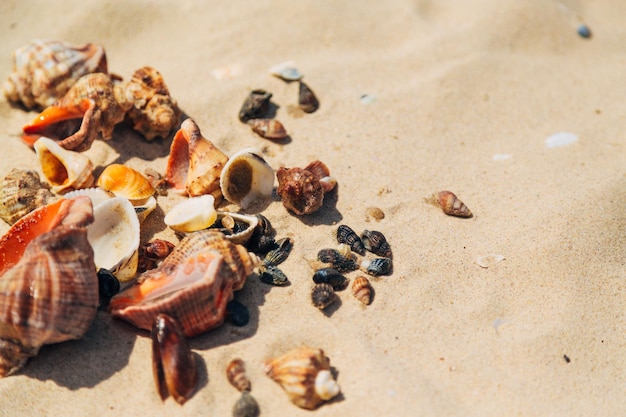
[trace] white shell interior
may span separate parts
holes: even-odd
[[[223,196],[232,203],[236,204],[245,209],[258,200],[270,197],[273,191],[275,174],[273,169],[265,160],[261,155],[261,152],[254,148],[246,148],[236,153],[229,158],[222,171],[220,179],[220,185]],[[242,180],[237,177],[242,166],[247,166],[250,172],[251,184],[239,184]],[[236,183],[236,188],[249,187],[248,191],[242,196],[230,192],[231,187]]]
[[[217,213],[214,207],[214,197],[211,195],[203,195],[196,197],[191,197],[172,208],[167,214],[164,219],[165,224],[177,231],[186,232],[191,232],[204,229],[209,227],[214,223],[217,218]]]
[[[316,376],[315,381],[315,391],[320,398],[324,400],[329,400],[339,394],[340,388],[329,370],[320,370]]]

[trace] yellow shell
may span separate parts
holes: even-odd
[[[154,194],[155,190],[147,178],[137,171],[131,168],[121,164],[111,164],[104,169],[97,181],[97,186],[118,196],[124,197],[130,200],[144,200],[150,197]]]
[[[0,183],[0,217],[10,225],[28,213],[54,200],[54,197],[46,185],[40,182],[39,176],[36,172],[14,168]]]
[[[59,193],[63,193],[74,190],[91,187],[94,183],[93,170],[93,165],[90,159],[86,155],[76,152],[64,149],[56,142],[50,139],[42,137],[38,139],[34,146],[40,165],[41,172],[46,180],[51,186],[52,191]]]

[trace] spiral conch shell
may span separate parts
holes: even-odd
[[[101,72],[107,74],[107,63],[104,48],[95,44],[75,45],[62,41],[44,40],[33,40],[32,42],[14,51],[12,55],[13,61],[13,72],[3,86],[4,93],[8,101],[14,103],[21,103],[28,109],[48,107],[65,94],[76,81],[85,74]]]
[[[40,168],[43,175],[46,180],[51,186],[52,191],[59,193],[63,193],[92,186],[94,182],[93,171],[93,165],[90,159],[86,155],[76,152],[64,149],[56,141],[42,137],[35,142],[34,148],[40,164]]]
[[[63,199],[39,208],[19,220],[0,240],[0,377],[9,375],[20,369],[29,357],[35,356],[42,345],[61,342],[82,337],[90,326],[96,314],[98,303],[98,283],[92,249],[87,239],[86,226],[93,221],[91,201],[86,197],[79,197],[72,200]]]
[[[47,186],[41,182],[39,176],[36,172],[14,168],[5,176],[0,184],[0,217],[10,225],[14,223],[20,218],[34,210],[53,201],[54,197]]]
[[[226,305],[233,298],[233,291],[241,289],[247,278],[261,262],[254,254],[248,252],[243,246],[234,244],[227,240],[222,233],[209,230],[202,230],[187,235],[157,268],[147,271],[137,279],[137,283],[112,298],[110,304],[112,316],[121,318],[142,329],[150,330],[155,319],[159,313],[164,313],[177,320],[182,325],[185,336],[190,337],[200,334],[223,323]]]
[[[282,356],[270,360],[264,363],[265,373],[276,382],[280,384],[294,404],[304,409],[314,409],[318,407],[324,402],[331,399],[340,393],[340,387],[336,382],[330,370],[330,362],[321,349],[303,346],[288,352]]]

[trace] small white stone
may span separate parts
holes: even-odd
[[[566,132],[558,132],[548,137],[545,142],[548,148],[552,148],[566,146],[574,143],[578,140],[578,136],[572,133]]]
[[[504,153],[505,154],[494,154],[493,156],[493,160],[496,161],[500,161],[507,160],[512,158],[512,156],[513,155]]]

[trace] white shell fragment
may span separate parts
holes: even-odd
[[[238,152],[231,156],[221,172],[220,185],[223,196],[230,202],[236,204],[245,209],[257,201],[271,196],[274,185],[274,171],[270,165],[266,162],[259,151],[253,148],[247,148]]]
[[[317,375],[315,379],[315,391],[319,397],[323,400],[329,400],[333,398],[339,394],[340,388],[338,384],[335,380],[332,374],[329,370],[320,370]]]
[[[553,134],[546,139],[545,143],[548,148],[552,148],[566,146],[574,143],[578,140],[578,136],[572,133],[564,132],[561,132]]]
[[[208,194],[203,196],[192,197],[180,203],[171,209],[167,214],[164,219],[165,224],[176,231],[185,232],[192,232],[208,228],[217,220],[217,213],[214,204],[215,199],[212,195]]]
[[[488,268],[493,266],[505,259],[506,258],[502,255],[498,254],[489,254],[487,255],[478,257],[476,261],[476,262],[480,267],[484,268]]]
[[[295,63],[292,61],[287,61],[282,63],[281,63],[274,66],[269,69],[270,74],[280,78],[285,81],[296,81],[300,80],[303,76],[295,66]]]

